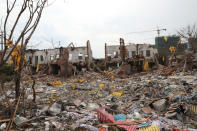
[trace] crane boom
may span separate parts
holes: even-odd
[[[157,31],[158,36],[159,36],[161,31],[166,31],[168,29],[162,28],[164,29],[159,29],[158,26],[156,30],[151,30],[147,31],[149,30],[145,31],[133,32],[127,33],[130,34],[137,33],[141,33],[152,32]]]

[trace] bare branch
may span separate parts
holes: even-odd
[[[4,44],[5,48],[3,52],[3,54],[1,58],[1,62],[2,62],[3,62],[3,59],[7,50],[7,47],[5,46],[6,44],[7,36],[6,38],[7,33],[6,29],[7,23],[10,13],[13,9],[15,5],[16,1],[16,0],[14,2],[11,7],[11,9],[9,9],[9,0],[7,0],[7,13],[4,23]],[[0,63],[1,65],[2,63]]]
[[[177,32],[178,35],[187,41],[188,41],[189,38],[197,38],[197,29],[195,24],[191,25],[187,25],[187,26],[182,28],[178,31]]]
[[[41,4],[40,6],[38,2],[37,5],[37,6],[33,13],[30,13],[30,16],[27,22],[20,35],[16,41],[14,46],[5,59],[4,61],[3,59],[4,62],[8,60],[15,47],[17,46],[21,39],[22,39],[23,35],[28,34],[26,33],[32,29],[31,33],[29,35],[26,39],[24,45],[25,49],[26,47],[26,46],[29,41],[29,40],[33,34],[39,22],[44,6],[47,0],[44,0]],[[38,12],[38,14],[36,20],[34,22],[33,26],[28,29],[28,31],[26,31],[29,26],[30,26],[36,12]]]
[[[30,30],[28,28],[28,31],[26,31],[29,26],[30,26],[34,16],[37,11],[40,7],[37,5],[36,9],[33,11],[33,9],[31,13],[30,11],[30,14],[28,22],[27,21],[28,25],[27,23],[24,29],[25,30],[24,34],[28,34],[26,33]],[[35,21],[36,21],[36,20],[35,19]],[[31,28],[30,27],[30,29],[31,29]]]
[[[14,0],[14,1],[10,10],[10,11],[14,8],[16,1],[17,0]]]
[[[46,0],[44,0],[41,7],[39,13],[38,11],[38,15],[34,26],[30,34],[25,41],[25,48],[29,40],[32,36],[35,31],[35,30],[37,27],[41,17],[42,13],[43,10],[46,3]]]
[[[9,6],[8,8],[9,2],[8,0],[6,1],[7,5],[7,14],[9,11]]]
[[[17,18],[11,30],[10,36],[9,37],[9,41],[11,39],[14,32],[16,26],[21,16],[25,10],[27,6],[26,3],[27,5],[27,1],[24,1],[24,2],[18,16],[17,17]]]

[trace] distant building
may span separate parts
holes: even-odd
[[[167,40],[164,40],[164,36],[160,37],[156,37],[155,40],[155,48],[159,50],[158,51],[159,56],[166,56],[171,55],[170,49],[169,51],[170,46],[172,46],[176,47],[176,54],[182,54],[184,50],[186,50],[188,47],[188,43],[183,43],[180,41],[180,37],[178,36],[167,36]]]
[[[158,53],[157,52],[157,49],[155,49],[151,46],[153,45],[147,44],[128,44],[130,45],[125,45],[128,52],[128,57],[130,58],[136,56],[138,54],[139,54],[143,55],[146,59],[150,59],[153,58],[154,54]],[[112,58],[116,58],[120,57],[120,45],[107,45],[107,56]]]
[[[33,64],[31,65],[36,66],[38,64],[49,64],[53,62],[54,62],[59,59],[60,55],[60,48],[56,48],[54,49],[46,49],[42,50],[34,49],[30,49],[26,50],[26,56],[28,60],[28,64]],[[70,47],[68,48],[69,54],[69,62],[72,63],[76,63],[81,61],[85,61],[88,56],[88,50],[90,53],[89,52],[90,58],[91,61],[92,59],[92,51],[90,47],[89,49],[85,46],[83,47]]]
[[[179,55],[183,55],[185,50],[189,48],[188,45],[190,44],[186,43],[182,43],[180,37],[178,36],[166,36],[167,39],[165,41],[164,36],[160,36],[162,37],[155,37],[155,47],[158,51],[158,57],[159,63],[166,65],[169,63],[169,59],[172,54],[172,53],[169,48],[172,46],[176,48],[176,53],[177,57]],[[183,57],[184,56],[180,57],[183,58]]]

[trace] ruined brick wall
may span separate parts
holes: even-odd
[[[60,75],[64,77],[68,77],[72,75],[72,65],[73,64],[69,63],[69,50],[67,48],[63,49],[64,48],[60,49],[60,57],[58,61],[58,65],[60,66]]]

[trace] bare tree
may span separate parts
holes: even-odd
[[[196,46],[197,42],[196,44],[197,38],[197,27],[194,23],[193,25],[188,25],[185,27],[184,27],[178,31],[177,30],[178,35],[182,38],[184,42],[187,42],[188,48],[189,49],[185,51],[184,56],[185,57],[184,60],[185,61],[184,65],[183,72],[187,71],[188,69],[191,70],[192,70],[193,61],[194,57],[194,52],[195,54],[197,50]]]
[[[24,64],[24,57],[26,48],[28,43],[36,29],[39,23],[44,8],[47,2],[47,0],[5,0],[6,4],[6,13],[5,17],[1,16],[3,20],[3,25],[2,23],[3,28],[2,30],[4,35],[3,36],[3,43],[4,47],[2,55],[0,57],[0,67],[7,63],[10,57],[15,59],[14,64],[15,62],[15,66],[18,66],[17,70],[15,70],[15,82],[16,88],[15,86],[16,95],[16,99],[19,95],[20,84],[21,76],[21,72],[23,68]],[[17,48],[17,60],[16,58],[15,60],[16,56],[12,56],[14,51],[15,53]],[[13,10],[16,9],[16,7],[19,12],[17,13]],[[27,20],[24,22],[24,18]],[[16,17],[11,17],[11,15]],[[11,26],[10,22],[11,23],[13,24]],[[19,22],[23,22],[22,24]],[[17,29],[20,28],[20,30]]]
[[[192,24],[194,25],[188,25],[185,27],[184,27],[177,31],[178,35],[183,38],[187,43],[190,37],[191,38],[197,38],[197,28],[196,24]]]

